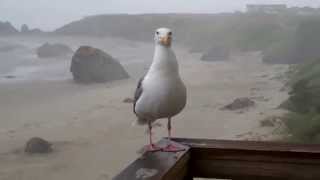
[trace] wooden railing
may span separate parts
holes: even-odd
[[[162,152],[146,153],[136,160],[117,176],[113,180],[139,180],[143,179],[152,180],[191,180],[194,178],[213,178],[243,180],[320,180],[320,145],[302,144],[291,144],[271,142],[236,141],[220,140],[196,139],[190,139],[174,138],[173,142],[185,147],[185,151],[177,153]],[[165,144],[167,140],[164,139],[159,142],[159,146]]]

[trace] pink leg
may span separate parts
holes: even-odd
[[[159,151],[162,149],[158,147],[154,144],[153,145],[152,136],[152,126],[151,122],[148,123],[149,133],[149,146],[148,144],[145,148],[145,152],[154,152]]]
[[[168,118],[168,122],[167,126],[168,132],[168,139],[171,140],[171,132],[172,128],[171,123],[171,118]]]
[[[161,149],[166,152],[180,152],[185,150],[185,149],[176,145],[172,143],[171,138],[171,132],[172,128],[171,123],[171,118],[168,118],[168,126],[167,124],[168,132],[168,139],[169,143],[165,148]]]

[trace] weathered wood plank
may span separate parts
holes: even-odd
[[[179,139],[177,138],[173,141],[185,145],[186,151],[178,154],[161,152],[153,153],[147,153],[137,160],[117,176],[114,180],[129,180],[143,179],[143,175],[150,175],[149,180],[191,180],[195,177],[212,178],[239,179],[253,180],[251,179],[264,180],[280,180],[284,179],[293,180],[316,180],[320,179],[320,145],[278,143],[268,142],[233,141],[219,140],[197,139]],[[163,144],[164,140],[159,144]]]
[[[173,139],[176,141],[191,147],[191,157],[190,168],[194,177],[213,178],[250,179],[270,179],[274,180],[279,179],[302,180],[313,180],[320,179],[320,145],[309,145],[267,142],[232,141],[219,140],[191,139]]]
[[[320,152],[320,144],[297,144],[289,143],[277,142],[255,141],[244,141],[224,140],[202,139],[180,138],[173,138],[172,140],[178,143],[187,145],[188,146],[192,148],[212,148],[221,149],[250,150],[273,151],[279,152],[280,151],[289,152],[287,151],[294,152],[304,152],[309,154],[312,153],[319,154]]]
[[[117,176],[112,180],[138,180],[142,179],[155,180],[183,180],[188,177],[189,169],[190,152],[190,148],[184,145],[185,151],[177,153],[162,152],[146,153],[136,160]],[[167,140],[163,140],[157,145],[164,146]]]
[[[248,161],[244,161],[218,160],[214,159],[206,160],[200,159],[192,162],[191,168],[194,176],[197,177],[209,178],[213,178],[240,179],[238,178],[247,179],[279,179],[302,180],[316,180],[320,178],[319,168],[320,166],[313,166],[298,164],[293,164],[267,163],[256,161],[257,162]]]

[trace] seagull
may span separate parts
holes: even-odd
[[[167,28],[160,28],[155,31],[155,48],[153,61],[147,73],[139,80],[134,97],[133,110],[137,117],[137,124],[142,125],[148,125],[149,131],[149,145],[146,146],[147,151],[153,152],[161,150],[167,152],[176,152],[184,150],[175,145],[170,141],[171,137],[171,119],[182,111],[186,105],[187,95],[186,88],[180,76],[178,64],[175,54],[171,47],[172,41],[172,31]],[[159,119],[164,119],[165,117],[168,121],[167,125],[169,144],[164,148],[157,147],[152,140],[152,131],[153,123]]]

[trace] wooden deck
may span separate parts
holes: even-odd
[[[213,178],[243,180],[320,180],[320,145],[302,144],[292,144],[269,142],[237,141],[200,139],[188,139],[176,138],[172,141],[185,147],[186,151],[178,153],[157,152],[144,154],[113,179],[116,180],[140,180],[144,179],[151,180],[190,180],[194,178]],[[159,146],[165,144],[167,140],[164,139],[159,142]]]

